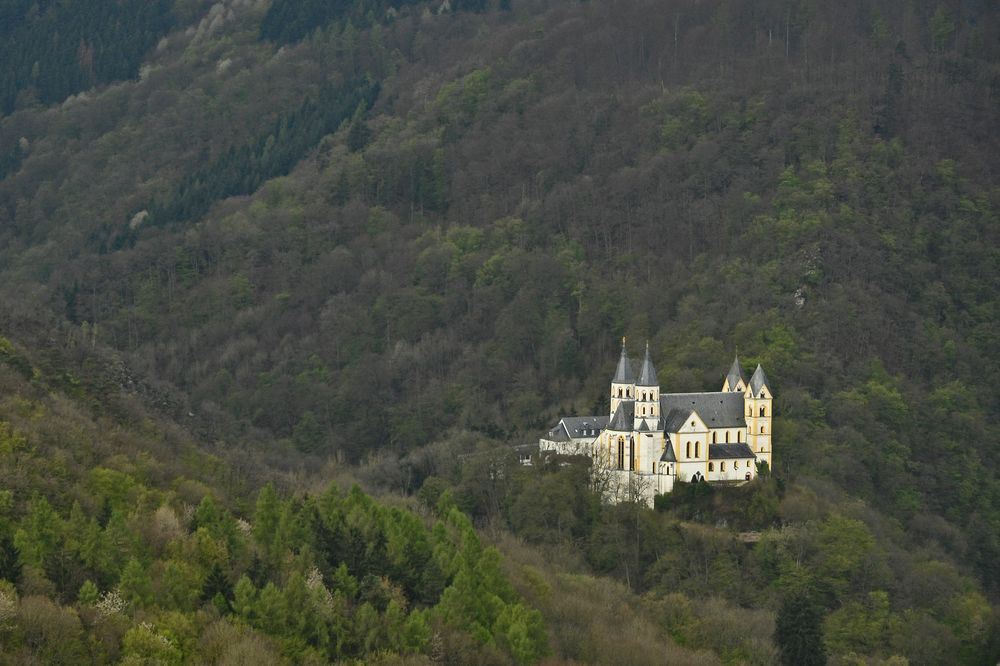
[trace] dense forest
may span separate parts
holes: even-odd
[[[0,173],[0,637],[0,662],[237,663],[250,649],[282,661],[686,663],[992,664],[1000,660],[1000,367],[996,330],[1000,316],[1000,11],[986,2],[594,0],[272,2],[252,0],[60,3],[0,1]],[[598,473],[583,464],[519,466],[510,445],[531,443],[561,415],[603,413],[620,337],[637,350],[648,338],[664,391],[717,390],[733,355],[766,368],[776,395],[774,473],[742,488],[683,487],[650,508],[600,503]],[[635,630],[612,641],[607,628],[622,621]]]

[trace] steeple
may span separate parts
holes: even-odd
[[[741,390],[737,388],[741,382],[744,387],[747,383],[747,379],[743,370],[739,362],[738,356],[736,356],[732,365],[726,377],[724,390],[733,391]]]
[[[622,341],[622,346],[620,358],[617,367],[616,372],[612,381],[619,384],[630,384],[634,382],[634,378],[630,362],[626,352],[625,339],[623,336]]]
[[[769,382],[760,364],[758,364],[754,373],[750,380],[750,387],[753,393],[758,394],[762,387],[766,387],[770,393],[770,389]]]
[[[645,355],[638,380],[636,381],[637,386],[650,387],[659,385],[655,369],[651,360],[648,341],[647,340]]]

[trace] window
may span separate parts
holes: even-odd
[[[763,389],[762,389],[759,396],[762,400],[763,398],[764,400],[765,396]]]
[[[708,470],[709,472],[713,472],[714,470],[714,464],[711,462],[709,462],[708,465]]]
[[[742,441],[742,431],[737,431],[737,441],[738,443]]]
[[[691,421],[691,427],[695,427],[696,423],[695,421]]]
[[[739,467],[739,461],[734,461],[733,466],[734,464],[734,469],[738,469]]]
[[[686,443],[686,456],[687,458],[691,458],[691,443],[690,441]]]
[[[762,425],[760,428],[761,435],[762,434],[766,433],[765,426]]]
[[[624,469],[624,445],[625,447],[624,439],[621,435],[618,439],[618,456],[617,465],[618,469]]]
[[[713,432],[712,435],[712,441],[713,443],[717,443],[717,432]]]
[[[695,458],[700,457],[700,442],[695,442]]]
[[[762,417],[765,417],[766,415],[766,406],[761,406],[759,415]]]
[[[730,432],[727,430],[725,434],[725,439],[726,443],[729,443],[730,441]]]
[[[619,388],[618,391],[618,396],[620,399],[623,395],[623,392],[621,388]]]
[[[726,470],[726,466],[725,462],[721,462],[720,465],[720,470],[721,472],[725,472]]]
[[[646,408],[644,405],[642,408],[642,415],[646,416]]]

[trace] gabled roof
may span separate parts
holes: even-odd
[[[732,443],[728,444],[709,444],[709,460],[730,459],[742,459],[755,458],[755,455],[746,443]]]
[[[674,455],[673,448],[670,442],[668,441],[666,446],[660,459],[661,462],[677,462],[676,458]]]
[[[641,368],[638,380],[635,382],[639,386],[650,387],[654,386],[658,387],[659,385],[655,369],[651,360],[648,341],[647,340],[645,355]]]
[[[623,342],[620,357],[612,383],[619,383],[628,384],[633,383],[634,377],[631,364],[628,357],[623,338]]]
[[[742,380],[743,384],[747,385],[747,379],[743,370],[740,364],[737,355],[726,377],[728,384],[730,390],[734,390],[738,383],[738,382]]]
[[[722,392],[710,392],[708,393],[685,393],[660,395],[661,414],[666,414],[665,432],[676,432],[690,413],[695,410],[708,428],[745,427],[744,408],[744,399],[742,393]],[[674,412],[680,412],[679,416]]]
[[[609,420],[608,416],[584,416],[580,417],[563,417],[559,423],[563,424],[569,436],[573,438],[581,438],[595,436],[605,429]],[[590,435],[589,432],[594,432],[594,435]]]
[[[622,400],[619,404],[613,416],[608,424],[607,429],[620,432],[632,432],[634,424],[634,401],[630,400]]]
[[[683,426],[691,412],[689,409],[674,409],[669,413],[664,421],[663,428],[664,432],[669,433],[678,432]]]
[[[769,382],[760,364],[758,364],[754,373],[750,380],[750,388],[755,395],[759,395],[759,391],[761,387],[767,387],[770,392]]]

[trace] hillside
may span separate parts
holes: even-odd
[[[94,378],[82,390],[99,410],[120,390],[162,431],[223,462],[202,488],[239,516],[269,480],[291,495],[325,487],[321,478],[347,466],[372,490],[435,499],[444,491],[516,561],[531,562],[536,553],[575,553],[572,571],[617,577],[672,641],[738,662],[778,660],[772,627],[800,603],[813,612],[831,661],[905,659],[916,665],[958,655],[966,663],[996,663],[1000,592],[1000,367],[995,332],[1000,313],[1000,192],[995,181],[1000,144],[1000,13],[989,3],[622,1],[460,0],[443,5],[399,0],[95,3],[75,26],[67,4],[11,2],[1,3],[0,53],[18,53],[0,81],[0,331],[30,358],[67,348],[47,372]],[[510,470],[496,483],[508,444],[530,442],[560,414],[601,412],[621,336],[637,349],[648,338],[665,391],[714,390],[737,349],[747,364],[764,364],[776,393],[775,476],[741,493],[680,493],[652,512],[599,506],[578,469]],[[519,593],[544,612],[555,657],[599,662],[598,653],[573,655],[543,597],[514,570]],[[192,473],[152,434],[127,446],[146,453],[165,483]],[[54,500],[61,490],[41,476],[11,484],[18,522],[35,494]],[[762,629],[752,646],[698,622],[728,613]],[[55,30],[79,43],[32,55],[20,47]],[[749,548],[733,539],[733,529],[760,531],[763,539]]]

